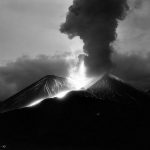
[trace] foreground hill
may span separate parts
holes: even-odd
[[[0,143],[7,145],[8,149],[21,149],[25,150],[34,149],[38,150],[59,149],[92,149],[104,149],[117,150],[135,149],[139,148],[144,149],[144,146],[148,148],[149,144],[150,123],[149,122],[150,114],[149,109],[150,105],[148,96],[142,92],[135,89],[129,85],[110,75],[106,75],[95,83],[85,91],[73,91],[67,94],[63,99],[53,98],[46,99],[38,105],[34,107],[20,109],[1,114],[0,117]]]

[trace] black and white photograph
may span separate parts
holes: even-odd
[[[134,150],[138,149],[142,150],[146,150],[150,149],[150,0],[0,0],[0,150]]]

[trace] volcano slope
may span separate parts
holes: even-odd
[[[32,84],[16,94],[6,100],[2,103],[1,102],[0,109],[0,113],[1,113],[17,109],[23,108],[29,105],[35,101],[40,99],[49,98],[47,97],[52,97],[58,93],[62,91],[67,90],[68,88],[67,80],[64,78],[59,77],[52,75],[47,75],[38,81]]]
[[[41,103],[35,107],[25,108],[7,112],[0,115],[0,142],[7,145],[8,149],[38,149],[46,150],[49,149],[87,149],[104,149],[117,150],[136,149],[140,147],[144,150],[144,147],[148,148],[149,141],[148,137],[150,132],[150,127],[149,120],[150,116],[149,107],[150,107],[149,96],[142,92],[135,89],[129,85],[118,79],[117,80],[114,76],[106,75],[103,78],[90,87],[85,91],[73,91],[67,94],[63,99],[53,98],[46,99]]]

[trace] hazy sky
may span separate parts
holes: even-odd
[[[23,55],[28,55],[34,57],[40,54],[51,55],[54,53],[60,53],[66,51],[68,51],[75,46],[78,41],[77,40],[71,41],[67,38],[67,36],[59,32],[60,24],[65,21],[66,13],[68,8],[70,4],[71,6],[72,0],[0,0],[0,65],[10,60],[14,60],[19,57]]]

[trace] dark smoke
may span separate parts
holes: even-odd
[[[127,0],[74,0],[72,5],[69,9],[69,10],[68,14],[66,18],[66,22],[62,25],[60,31],[67,34],[70,38],[74,38],[72,37],[78,36],[83,40],[84,44],[84,50],[88,55],[85,59],[85,63],[88,69],[88,73],[91,74],[97,74],[105,70],[109,69],[112,65],[111,58],[110,60],[112,49],[111,44],[116,38],[116,29],[118,24],[118,20],[122,20],[125,16],[128,9]]]

